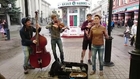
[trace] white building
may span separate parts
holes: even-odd
[[[57,11],[56,12],[59,16],[60,19],[62,19],[62,9],[54,8],[52,9],[51,10],[51,14],[53,14],[53,11]]]
[[[102,0],[101,3],[101,12],[102,20],[106,22],[108,21],[108,7],[109,3],[108,5],[108,0]]]
[[[91,7],[91,12],[93,16],[96,14],[100,15],[102,17],[102,21],[107,21],[108,15],[108,0],[101,0],[99,1],[95,4],[93,4],[93,0],[92,1],[92,6],[91,4],[92,9]]]
[[[86,17],[87,11],[90,6],[90,2],[87,0],[68,0],[68,1],[60,3],[58,6],[61,10],[62,8],[62,18],[63,22],[65,25],[65,26],[69,27],[69,30],[64,31],[62,34],[63,37],[69,37],[67,38],[72,37],[83,37],[84,32],[82,30],[81,32],[81,27],[82,23],[86,20]]]
[[[97,14],[100,15],[101,15],[101,5],[98,6],[93,9],[92,9],[91,13],[93,16]]]
[[[28,13],[30,18],[35,18],[35,11],[38,11],[38,15],[41,19],[45,20],[49,17],[50,13],[50,4],[44,0],[28,0]],[[16,6],[19,7],[20,7],[21,16],[22,17],[20,18],[25,17],[25,1],[23,0],[17,0],[16,2]]]

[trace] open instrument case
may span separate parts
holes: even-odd
[[[62,71],[59,73],[62,73],[58,75],[58,79],[88,79],[88,65],[83,63],[71,62],[64,62],[64,63],[61,68],[62,68]]]

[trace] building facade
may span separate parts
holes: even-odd
[[[101,16],[102,17],[102,21],[105,21],[105,23],[108,19],[108,0],[101,0],[96,3],[98,4],[93,4],[91,5],[95,7],[93,8],[92,8],[91,12],[94,18],[95,13],[96,14],[97,14]]]
[[[35,11],[38,11],[39,20],[42,21],[47,21],[49,16],[51,12],[50,11],[50,4],[44,0],[28,0],[28,13],[30,18],[34,19],[35,17]],[[25,17],[25,1],[23,0],[17,0],[16,3],[16,7],[20,7],[20,18]]]
[[[101,5],[98,6],[91,11],[92,16],[97,15],[95,14],[101,15],[102,14],[101,9]]]
[[[52,9],[51,10],[51,14],[54,14],[54,10],[56,14],[57,13],[60,19],[62,19],[62,9],[54,8]]]
[[[102,0],[101,3],[101,11],[102,21],[106,22],[107,24],[108,20],[108,0]]]
[[[138,15],[139,5],[139,0],[114,0],[113,3],[114,1],[113,6],[113,13],[112,11],[113,17],[113,19],[116,23],[119,19],[120,21],[124,20],[125,24],[129,18],[136,20],[138,19]]]
[[[90,2],[85,0],[75,0],[77,1],[73,0],[68,0],[70,1],[60,3],[58,6],[61,10],[62,8],[62,20],[66,27],[67,25],[69,28],[69,30],[67,30],[64,32],[62,34],[63,37],[79,37],[83,36],[84,32],[83,34],[83,31],[81,31],[81,27],[82,23],[86,20],[86,15],[88,11],[87,11],[90,6]]]

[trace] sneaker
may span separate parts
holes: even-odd
[[[35,69],[35,68],[29,65],[27,68],[30,69]]]
[[[80,60],[80,63],[83,63],[83,60]]]
[[[99,75],[102,76],[103,76],[103,71],[100,71]]]
[[[24,70],[24,74],[28,74],[28,70]]]
[[[89,58],[88,62],[91,66],[92,64],[92,63],[90,59]]]
[[[28,70],[27,66],[25,67],[24,65],[23,69],[24,67],[24,74],[28,74]]]
[[[93,70],[90,74],[91,75],[93,75],[97,72]]]

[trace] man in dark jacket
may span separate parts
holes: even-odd
[[[89,35],[85,33],[87,33],[86,30],[87,32],[88,30],[88,34],[92,25],[93,27],[93,23],[92,16],[91,14],[87,14],[87,20],[84,22],[83,23],[81,29],[83,32],[84,30],[84,34],[82,46],[82,51],[81,58],[80,62],[83,63],[83,59],[85,55],[85,53],[87,49],[88,45],[89,47],[89,55],[88,62],[91,66],[92,63],[90,59],[92,55],[91,54],[91,39],[90,39],[86,36]]]
[[[31,52],[30,44],[31,45],[32,44],[36,44],[37,42],[37,40],[31,40],[32,36],[33,36],[33,32],[37,32],[36,31],[37,28],[39,32],[40,30],[41,32],[41,29],[39,25],[40,24],[36,24],[36,29],[35,28],[31,26],[31,22],[29,18],[23,18],[22,21],[23,26],[20,31],[20,35],[21,39],[22,47],[24,54],[24,65],[23,66],[24,70],[24,74],[28,74],[28,69],[32,68],[30,69],[34,68],[29,64],[29,56]]]

